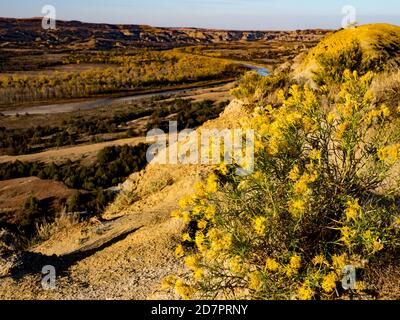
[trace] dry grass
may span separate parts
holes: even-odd
[[[375,102],[378,104],[386,104],[390,108],[392,112],[397,112],[397,109],[400,105],[400,70],[390,73],[385,73],[381,75],[377,76],[373,83],[372,89],[375,97]]]
[[[54,235],[64,231],[68,231],[72,227],[78,224],[80,219],[78,214],[72,213],[68,213],[64,210],[59,213],[56,217],[54,221],[50,223],[46,222],[36,224],[36,234],[34,242],[40,242],[45,241],[49,239]]]

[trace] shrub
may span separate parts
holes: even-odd
[[[176,250],[177,256],[184,256],[187,267],[193,271],[192,281],[185,283],[179,282],[175,289],[185,298],[199,297],[206,298],[289,299],[335,299],[347,294],[340,286],[345,266],[353,266],[357,271],[357,281],[352,283],[350,294],[357,295],[369,286],[363,282],[363,270],[378,259],[390,259],[399,256],[400,240],[400,219],[398,201],[399,179],[394,178],[392,169],[400,161],[399,129],[393,129],[388,108],[374,106],[369,88],[373,75],[368,73],[361,77],[355,72],[345,71],[340,93],[335,106],[323,107],[323,93],[294,85],[287,94],[281,92],[281,108],[269,106],[255,112],[247,125],[256,131],[255,172],[247,177],[234,175],[234,166],[228,167],[223,164],[210,175],[206,183],[197,184],[195,194],[180,201],[181,210],[174,212],[173,216],[183,219],[192,227],[182,238],[182,244]]]
[[[282,70],[275,74],[266,77],[260,76],[256,71],[247,72],[243,78],[240,82],[240,85],[231,92],[234,97],[238,99],[243,100],[250,104],[254,104],[263,100],[276,90],[285,88],[289,82],[287,70]]]
[[[365,73],[366,68],[363,62],[363,52],[360,43],[357,41],[353,41],[349,46],[344,48],[338,52],[331,54],[326,53],[321,55],[316,58],[320,66],[319,70],[315,74],[315,79],[316,83],[321,85],[327,83],[340,83],[343,79],[342,75],[346,69],[351,70],[356,70],[360,73]]]
[[[64,230],[68,230],[79,223],[80,219],[79,215],[75,214],[70,214],[63,210],[55,217],[54,221],[50,222],[44,220],[40,223],[36,223],[36,232],[35,236],[31,240],[31,244],[45,241],[49,239],[54,235]]]

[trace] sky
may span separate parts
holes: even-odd
[[[381,22],[400,24],[400,0],[394,0],[11,0],[0,0],[0,17],[15,17],[22,18],[42,16],[42,8],[46,5],[52,5],[56,10],[56,18],[62,20],[78,20],[86,22],[91,22],[125,24],[145,24],[162,27],[196,27],[243,30],[289,30],[313,28],[340,28],[346,14],[342,12],[344,6],[353,6],[355,10],[355,19],[359,24]]]

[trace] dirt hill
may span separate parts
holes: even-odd
[[[362,63],[369,67],[380,64],[384,66],[388,69],[395,68],[400,66],[400,26],[385,24],[369,24],[337,31],[329,35],[325,38],[315,47],[309,51],[307,55],[298,58],[298,64],[294,66],[297,77],[309,77],[312,72],[316,71],[320,65],[320,57],[328,57],[335,60],[343,65],[345,64],[344,57],[340,57],[355,43],[359,44],[363,54],[362,59]]]
[[[20,212],[21,210],[30,198],[34,198],[46,205],[46,207],[55,212],[60,211],[67,200],[75,191],[75,190],[67,188],[63,183],[49,180],[43,180],[36,177],[30,177],[26,178],[23,178],[0,181],[0,222],[10,223],[17,226],[21,224],[23,220],[29,220],[29,218]]]

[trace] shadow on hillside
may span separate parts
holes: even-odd
[[[84,259],[91,256],[97,252],[102,250],[122,240],[123,240],[131,234],[144,227],[142,226],[131,230],[129,230],[119,235],[112,239],[94,247],[83,250],[81,249],[68,255],[60,256],[55,255],[49,256],[38,253],[30,252],[22,252],[18,265],[10,270],[9,276],[15,280],[18,280],[28,275],[41,275],[43,266],[52,266],[55,268],[57,277],[61,275],[65,275],[68,270],[71,266]]]

